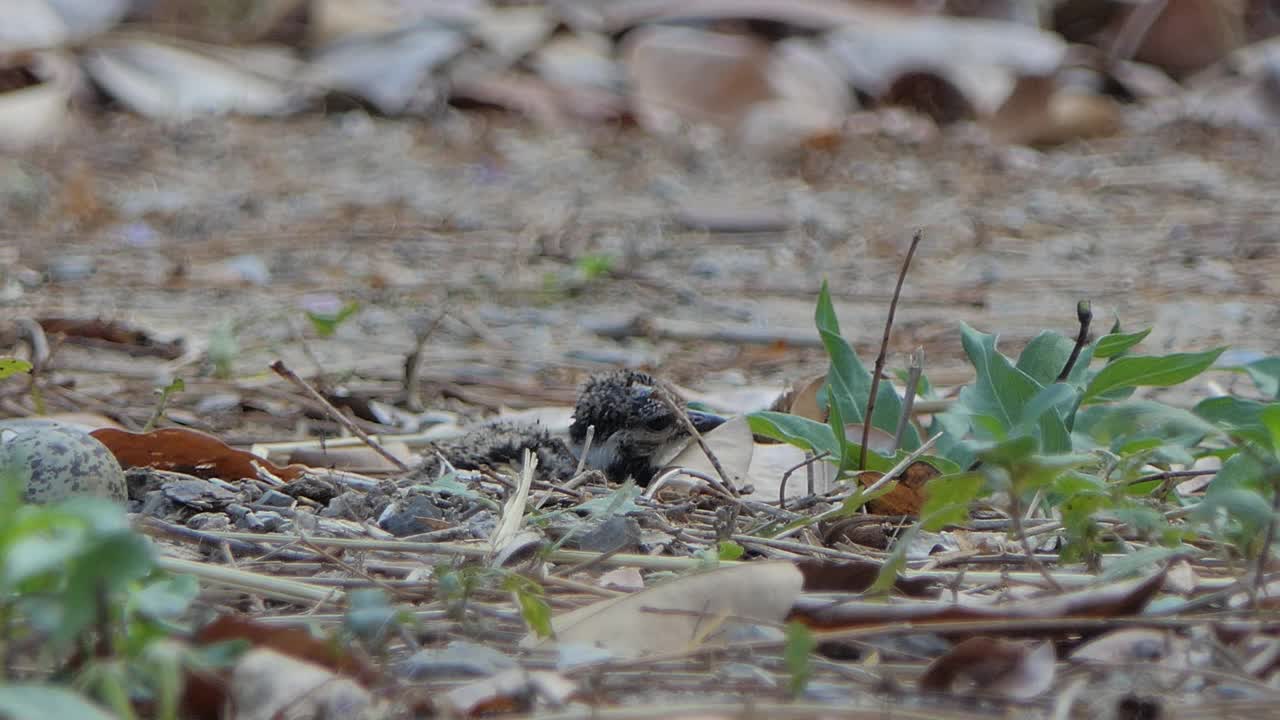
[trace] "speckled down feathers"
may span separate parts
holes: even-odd
[[[117,460],[101,442],[84,433],[56,428],[43,428],[19,433],[0,444],[0,468],[14,468],[24,485],[24,500],[30,503],[51,503],[76,495],[94,495],[124,502],[127,498],[125,476]]]
[[[524,449],[531,449],[537,455],[539,472],[558,480],[567,480],[572,477],[577,463],[577,458],[563,441],[553,436],[543,427],[536,425],[521,425],[505,421],[487,424],[453,440],[436,443],[433,449],[445,457],[455,468],[473,470],[505,464],[518,465],[522,460]],[[438,460],[432,455],[428,456],[421,471],[430,475],[438,472]]]

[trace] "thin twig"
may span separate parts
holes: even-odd
[[[785,509],[786,488],[790,477],[794,472],[802,468],[810,468],[816,461],[824,459],[830,455],[830,451],[825,451],[816,455],[811,455],[801,462],[793,466],[784,472],[780,486],[779,493],[779,509]],[[811,484],[809,488],[811,495],[813,489]]]
[[[1256,565],[1255,578],[1250,595],[1252,600],[1251,605],[1257,610],[1261,610],[1262,592],[1265,586],[1265,570],[1271,555],[1271,547],[1276,537],[1276,518],[1280,510],[1280,476],[1273,474],[1270,483],[1273,487],[1272,507],[1273,511],[1265,533],[1263,545],[1260,549]]]
[[[736,496],[738,492],[736,487],[716,456],[692,422],[683,406],[675,400],[675,392],[664,382],[659,382],[654,396],[675,414],[685,431],[693,437],[717,473],[726,489],[730,494]]]
[[[917,387],[923,373],[924,355],[924,347],[918,347],[910,354],[907,383],[904,392],[902,411],[900,415],[894,438],[893,449],[895,453],[901,447],[901,443],[907,427],[912,418],[916,396]]]
[[[884,368],[892,326],[902,287],[912,259],[918,245],[922,238],[922,230],[916,229],[899,274],[889,309],[881,344],[872,375],[866,411],[863,418],[863,427],[859,457],[859,471],[866,470],[867,448],[880,378]]]
[[[415,412],[421,412],[424,408],[419,392],[421,383],[420,371],[423,360],[426,343],[445,318],[448,308],[443,306],[422,330],[416,334],[414,350],[405,358],[403,385],[405,393],[406,407]]]
[[[1092,318],[1091,303],[1085,299],[1077,303],[1077,315],[1080,327],[1073,349],[1065,365],[1057,378],[1056,382],[1064,382],[1068,378],[1076,363],[1083,348],[1087,344],[1089,328]]]
[[[308,383],[285,365],[280,359],[270,365],[271,369],[282,377],[288,380],[304,391],[311,399],[319,403],[332,418],[381,456],[386,459],[402,472],[408,472],[412,469],[384,448],[376,441],[355,424],[345,415],[328,401]]]

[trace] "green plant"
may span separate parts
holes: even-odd
[[[68,715],[53,709],[76,703],[65,691],[40,679],[64,682],[104,704],[119,718],[135,718],[134,702],[148,702],[157,718],[176,718],[183,665],[205,663],[200,653],[173,641],[177,621],[187,610],[198,589],[193,577],[168,576],[156,570],[152,544],[132,530],[123,509],[110,501],[82,496],[48,506],[22,504],[20,481],[11,467],[0,480],[0,657],[22,661],[23,677],[9,664],[0,669],[6,685],[0,688],[0,711],[18,704],[26,710],[12,712],[17,717],[31,717],[33,708],[48,708],[47,717],[93,717],[91,710]]]
[[[1077,309],[1082,329],[1075,340],[1051,330],[1038,334],[1013,358],[998,350],[998,337],[961,324],[961,345],[975,372],[975,381],[962,388],[949,409],[934,416],[926,432],[935,442],[931,455],[921,457],[943,473],[929,482],[918,522],[902,534],[876,588],[887,592],[895,572],[905,564],[905,549],[917,533],[966,523],[975,504],[997,505],[1010,520],[1010,531],[1031,558],[1034,551],[1021,523],[1033,510],[1061,520],[1058,548],[1062,560],[1096,562],[1106,553],[1143,553],[1146,559],[1173,554],[1215,552],[1229,560],[1261,562],[1274,539],[1280,462],[1280,358],[1265,358],[1231,370],[1249,375],[1263,398],[1215,397],[1188,409],[1131,397],[1140,387],[1169,387],[1186,383],[1213,367],[1226,348],[1160,355],[1138,354],[1138,348],[1151,330],[1123,333],[1117,323],[1107,334],[1087,342],[1091,310],[1086,302]],[[750,415],[753,432],[829,456],[844,479],[854,470],[859,449],[842,431],[846,423],[864,422],[871,376],[841,334],[825,282],[818,297],[815,321],[831,364],[818,403],[830,413],[828,424],[773,411]],[[892,432],[903,409],[902,397],[886,382],[878,392],[871,425]],[[1213,456],[1223,463],[1203,497],[1180,495],[1174,481],[1196,475],[1195,462]],[[908,432],[894,458],[870,452],[866,468],[882,472],[920,443],[920,435]],[[857,490],[844,502],[844,515],[862,505],[869,497]],[[931,388],[922,376],[917,389]]]

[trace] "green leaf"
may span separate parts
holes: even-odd
[[[0,715],[9,720],[50,720],[63,718],[81,720],[115,720],[115,716],[77,694],[63,687],[33,683],[0,685]]]
[[[1280,357],[1270,357],[1255,361],[1239,368],[1248,374],[1260,392],[1273,399],[1280,399]]]
[[[844,422],[850,424],[863,423],[872,378],[870,372],[861,362],[842,334],[831,298],[828,284],[824,279],[815,311],[815,323],[830,360],[825,391],[828,410],[835,403]],[[881,383],[878,388],[875,407],[871,424],[892,433],[896,431],[897,421],[902,411],[902,401],[890,383]],[[910,425],[902,443],[904,448],[913,449],[919,446],[920,438]]]
[[[740,559],[745,553],[745,549],[740,545],[732,541],[722,541],[718,543],[718,558],[722,561],[732,561]]]
[[[1067,362],[1074,347],[1074,342],[1059,333],[1051,331],[1043,331],[1028,343],[1019,357],[1016,365],[1018,369],[1042,385],[1054,383]]]
[[[1148,438],[1155,438],[1167,443],[1173,443],[1191,446],[1208,436],[1222,434],[1218,428],[1197,413],[1152,401],[1137,401],[1121,404],[1095,406],[1085,409],[1077,416],[1075,429],[1078,434],[1086,434],[1101,445],[1116,450],[1129,443]]]
[[[786,642],[784,650],[784,661],[790,677],[789,690],[792,698],[800,697],[807,686],[812,673],[811,657],[818,644],[808,627],[801,622],[793,620],[786,625]]]
[[[193,575],[175,575],[149,583],[131,596],[131,600],[143,616],[158,619],[175,619],[185,613],[199,593],[199,583]]]
[[[1224,347],[1198,353],[1182,353],[1163,356],[1140,356],[1119,358],[1102,369],[1087,386],[1081,401],[1085,404],[1109,391],[1127,387],[1148,386],[1166,387],[1183,383],[1208,369],[1225,350]]]
[[[551,636],[553,632],[551,621],[552,614],[549,605],[537,594],[536,594],[530,584],[526,583],[515,588],[515,594],[522,616],[527,626],[540,638],[546,638]]]
[[[1280,454],[1280,404],[1273,403],[1268,405],[1260,414],[1260,418],[1261,422],[1266,429],[1270,438],[1272,452]]]
[[[0,358],[0,379],[4,379],[16,374],[30,372],[33,366],[30,362],[18,358]]]
[[[1136,575],[1148,575],[1154,566],[1162,565],[1174,557],[1188,554],[1190,548],[1182,547],[1176,548],[1157,546],[1153,546],[1140,549],[1124,556],[1108,564],[1105,568],[1101,578],[1107,581],[1113,581]]]
[[[1122,354],[1139,343],[1149,335],[1153,329],[1149,328],[1144,330],[1132,333],[1114,333],[1106,335],[1098,339],[1093,353],[1096,358],[1111,358]]]
[[[351,317],[361,307],[357,301],[349,301],[334,313],[307,311],[306,315],[315,330],[320,337],[330,337],[342,323]]]
[[[771,411],[763,411],[747,415],[750,429],[754,433],[817,453],[827,452],[837,460],[840,456],[840,445],[830,426],[804,417]]]
[[[935,532],[947,525],[961,525],[969,518],[969,507],[983,489],[985,481],[981,474],[974,472],[966,472],[957,474],[940,476],[932,479],[925,486],[926,499],[920,511],[921,525],[925,531]]]
[[[995,419],[1000,427],[1008,433],[1017,427],[1024,407],[1041,388],[1041,384],[1013,365],[1008,358],[996,350],[996,336],[979,332],[962,322],[961,329],[963,347],[977,373],[976,382],[962,390],[959,403],[972,415],[987,416]]]

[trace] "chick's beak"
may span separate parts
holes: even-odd
[[[699,433],[705,433],[719,426],[725,422],[726,418],[717,414],[689,409],[687,414],[693,426],[697,429]]]

